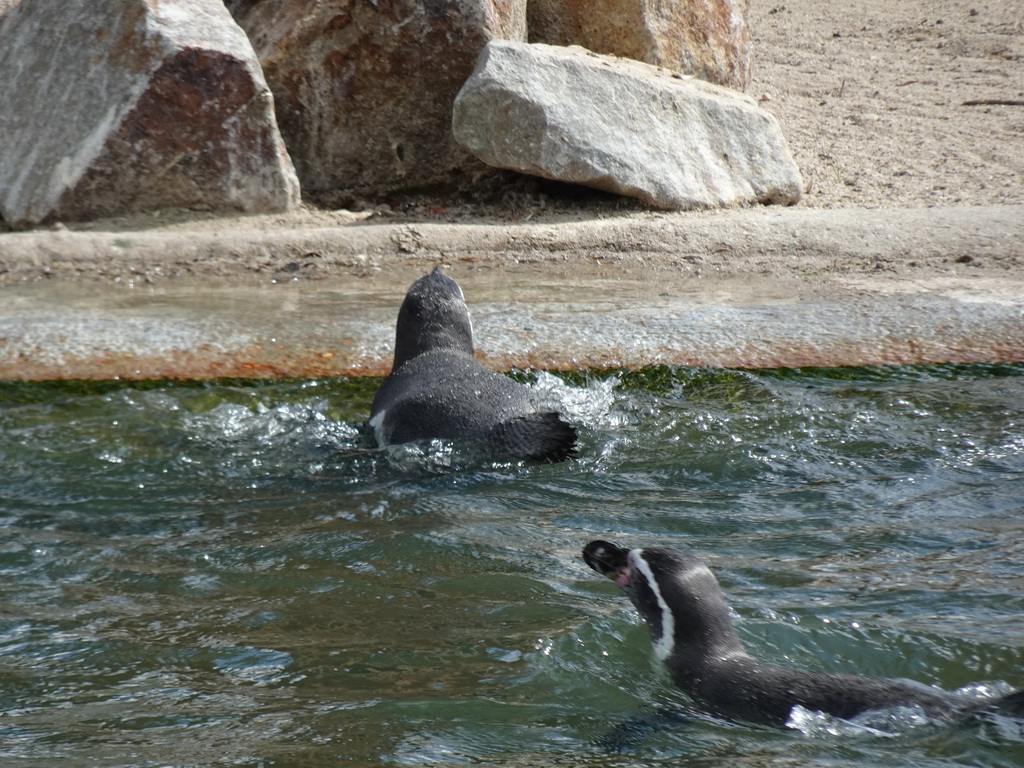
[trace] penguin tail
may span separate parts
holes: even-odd
[[[563,461],[576,455],[578,434],[576,428],[564,421],[558,412],[543,412],[523,415],[498,424],[488,432],[487,443],[493,453],[502,456],[510,456],[551,463]]]
[[[996,713],[1010,717],[1024,719],[1024,689],[1006,695],[996,700],[993,704],[991,708]]]

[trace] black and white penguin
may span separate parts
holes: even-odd
[[[810,672],[758,661],[744,650],[731,620],[723,592],[709,568],[695,556],[667,547],[625,549],[604,541],[592,541],[583,549],[583,558],[591,568],[615,581],[625,592],[648,625],[656,656],[665,664],[675,683],[711,712],[727,719],[777,726],[786,725],[794,706],[848,720],[864,712],[902,705],[920,707],[930,719],[948,722],[963,719],[984,710],[1019,717],[1024,716],[1024,690],[984,703],[914,681],[860,675]]]
[[[577,431],[555,411],[537,411],[526,387],[478,363],[474,358],[472,326],[462,289],[437,266],[432,272],[412,283],[398,314],[393,367],[374,397],[369,422],[379,446],[439,438],[457,441],[470,441],[482,447],[489,458],[557,462],[575,455]]]

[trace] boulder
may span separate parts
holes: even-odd
[[[53,219],[81,219],[175,206],[200,206],[218,210],[279,211],[299,202],[298,182],[275,123],[272,98],[247,38],[219,0],[91,0],[85,3],[62,0],[25,0],[0,17],[0,134],[0,214],[11,226],[22,227]]]
[[[802,181],[776,120],[744,94],[634,61],[595,54],[578,47],[557,47],[495,40],[487,45],[477,66],[456,99],[452,129],[457,140],[486,164],[556,180],[572,182],[638,198],[657,208],[683,209],[755,203],[795,203],[801,197]]]
[[[416,187],[449,180],[456,169],[480,165],[453,141],[450,131],[452,103],[486,43],[495,37],[526,41],[525,0],[394,0],[370,3],[347,0],[228,0],[228,5],[252,41],[276,100],[279,124],[306,193],[317,194],[350,189],[389,190]]]
[[[578,45],[596,52],[635,59],[738,90],[745,90],[751,77],[751,36],[746,20],[750,0],[529,0],[528,11],[529,41],[555,45]]]

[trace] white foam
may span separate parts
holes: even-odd
[[[928,725],[933,723],[919,705],[894,705],[866,711],[848,720],[830,715],[823,712],[806,708],[798,704],[793,707],[785,725],[812,737],[833,737],[864,736],[889,738],[907,733],[911,729]]]

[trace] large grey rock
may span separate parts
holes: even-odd
[[[801,197],[802,181],[776,120],[745,95],[692,78],[685,78],[645,64],[596,54],[580,48],[491,41],[456,99],[452,127],[456,139],[488,165],[585,185],[638,198],[657,208],[682,209],[755,203],[794,203]]]
[[[272,99],[249,42],[219,0],[23,0],[0,19],[0,215],[14,227],[27,226],[50,219],[81,219],[171,206],[200,205],[222,210],[273,211],[286,209],[299,201],[298,182],[275,123]]]
[[[750,0],[528,0],[529,41],[557,45],[578,45],[596,52],[630,58],[698,77],[713,83],[743,91],[750,82],[752,57],[750,31],[746,19]]]
[[[450,128],[453,98],[471,72],[484,45],[493,38],[526,39],[526,0],[390,0],[386,2],[352,2],[348,0],[228,0],[228,6],[252,41],[276,100],[279,123],[305,192],[318,195],[346,189],[392,190],[448,181],[457,169],[480,165],[453,141]]]

